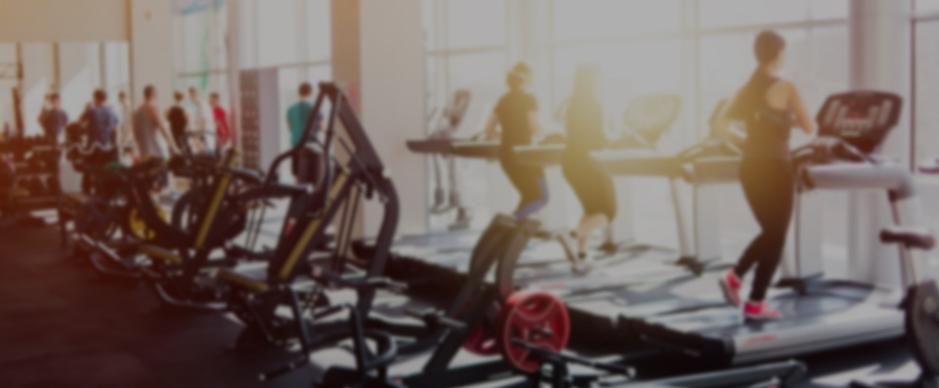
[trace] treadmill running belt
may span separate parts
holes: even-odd
[[[789,292],[772,299],[770,303],[778,307],[783,314],[783,319],[770,322],[746,322],[739,309],[726,305],[703,308],[690,308],[649,317],[637,318],[623,317],[623,323],[636,331],[650,341],[668,343],[686,350],[725,358],[730,363],[739,364],[793,356],[857,344],[900,337],[903,332],[903,313],[891,305],[877,303],[863,298],[864,291],[859,290],[854,296],[844,292],[824,292],[798,296]],[[878,297],[871,292],[870,298]]]

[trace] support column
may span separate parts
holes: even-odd
[[[241,90],[238,86],[240,82],[241,64],[241,56],[242,38],[241,29],[233,26],[239,26],[241,22],[240,17],[242,11],[240,6],[244,3],[240,1],[230,1],[226,3],[226,15],[228,28],[226,32],[225,40],[226,44],[226,57],[227,69],[226,76],[229,94],[228,111],[229,121],[236,149],[240,150],[242,145],[240,140],[242,131],[241,126],[240,114],[241,110]]]
[[[361,65],[362,47],[360,35],[361,13],[360,9],[362,5],[360,0],[332,0],[331,7],[331,34],[332,40],[331,44],[332,72],[333,79],[341,86],[351,101],[357,112],[361,112],[361,104],[359,93],[362,71]]]
[[[852,90],[881,90],[897,93],[903,97],[905,106],[899,124],[890,135],[883,149],[884,154],[908,164],[911,145],[909,110],[910,98],[910,69],[911,51],[910,28],[911,4],[909,0],[892,1],[870,0],[855,0],[850,3],[850,77]],[[848,242],[849,275],[858,280],[869,281],[893,285],[899,284],[898,255],[896,247],[880,244],[878,235],[881,228],[892,224],[885,193],[880,192],[852,193],[849,197]]]
[[[423,157],[406,150],[405,139],[425,136],[425,54],[421,0],[382,1],[332,0],[332,31],[333,75],[352,100],[375,147],[396,184],[402,208],[398,233],[417,233],[426,231],[428,222],[427,173]],[[380,221],[376,208],[365,206],[363,215],[364,233],[374,233]]]

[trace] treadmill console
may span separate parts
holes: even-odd
[[[828,97],[818,114],[816,119],[819,127],[819,135],[839,138],[867,154],[871,154],[882,144],[890,130],[897,125],[902,107],[902,100],[897,94],[875,91],[858,91],[832,95]]]
[[[675,94],[650,94],[637,97],[627,105],[624,119],[627,130],[632,131],[641,138],[640,143],[644,143],[648,148],[655,148],[661,139],[673,126],[680,115],[682,106],[682,97]]]

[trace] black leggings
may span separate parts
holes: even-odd
[[[790,161],[783,159],[745,159],[741,165],[740,178],[744,193],[750,207],[761,229],[760,233],[745,250],[734,269],[739,278],[743,276],[756,265],[756,272],[750,297],[751,301],[761,301],[765,299],[767,290],[782,257],[794,202],[794,190],[793,171]]]
[[[546,206],[548,201],[548,194],[545,176],[542,168],[523,164],[518,162],[513,155],[502,155],[500,158],[501,165],[508,178],[519,194],[519,202],[514,211],[514,216],[519,220],[524,219],[537,212]]]
[[[562,160],[562,171],[565,178],[575,193],[582,207],[584,217],[588,217],[601,214],[607,217],[608,221],[612,221],[616,213],[616,201],[614,185],[611,177],[590,155],[586,154],[566,154]]]

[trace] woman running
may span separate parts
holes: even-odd
[[[782,255],[793,208],[794,196],[794,173],[789,150],[789,138],[793,126],[798,126],[807,134],[814,134],[815,128],[796,87],[790,82],[779,78],[777,74],[783,62],[785,40],[774,31],[764,31],[757,36],[754,47],[758,66],[749,81],[737,94],[724,113],[726,119],[740,121],[745,124],[747,135],[743,148],[743,156],[740,169],[740,179],[746,199],[762,231],[745,250],[735,267],[721,279],[720,285],[728,302],[736,306],[741,306],[740,290],[743,277],[755,267],[755,276],[748,302],[744,305],[744,316],[750,320],[771,320],[781,317],[781,312],[765,303],[766,293]]]
[[[501,143],[499,157],[503,170],[521,197],[513,215],[518,219],[524,219],[544,208],[548,200],[548,192],[543,168],[520,163],[515,156],[514,147],[531,144],[533,139],[541,130],[537,115],[538,108],[536,98],[527,91],[531,76],[531,70],[525,63],[519,63],[507,75],[508,92],[500,99],[486,125],[485,135],[489,139],[495,139],[500,135],[496,128],[501,127]]]
[[[583,209],[583,215],[577,227],[571,232],[571,236],[576,239],[579,259],[580,263],[586,263],[589,237],[597,230],[608,226],[616,212],[615,192],[612,178],[591,156],[592,151],[604,148],[608,141],[604,128],[604,112],[597,93],[599,71],[593,65],[581,65],[577,70],[573,92],[567,104],[565,117],[566,137],[566,147],[561,163],[564,176],[574,191]]]

